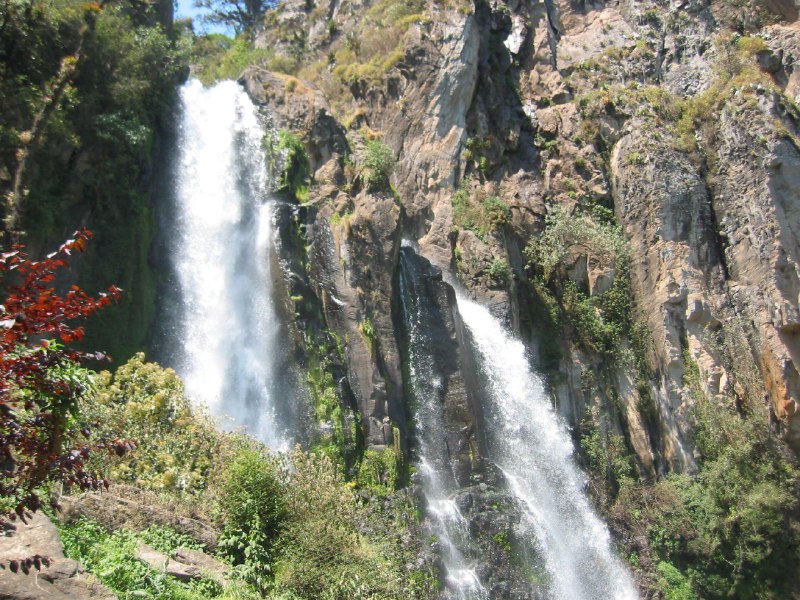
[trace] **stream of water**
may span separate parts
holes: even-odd
[[[213,415],[223,418],[223,427],[242,427],[274,449],[286,448],[287,442],[276,411],[276,374],[272,357],[280,352],[280,328],[273,303],[269,253],[273,236],[273,204],[271,200],[268,159],[262,145],[266,131],[256,108],[238,83],[227,81],[207,89],[194,79],[180,89],[181,113],[178,134],[174,202],[174,224],[170,236],[171,258],[179,295],[179,345],[172,360],[185,383],[187,394],[193,401],[207,406]]]
[[[418,275],[413,267],[414,253],[408,248],[401,248],[399,282],[404,321],[409,339],[409,388],[413,397],[415,438],[417,442],[418,470],[426,505],[426,512],[433,534],[438,542],[445,571],[445,597],[454,600],[481,600],[488,597],[476,574],[472,564],[464,557],[464,550],[469,544],[469,527],[453,498],[458,489],[447,447],[442,402],[442,383],[434,365],[435,353],[431,343],[432,330],[428,326],[435,311],[424,291],[419,289]]]
[[[524,345],[506,332],[499,321],[485,308],[461,296],[458,301],[459,311],[472,337],[486,384],[484,410],[490,458],[503,471],[509,488],[524,511],[518,534],[534,539],[550,580],[548,597],[557,600],[632,600],[638,598],[630,575],[613,550],[609,530],[595,514],[585,493],[585,477],[575,463],[572,442],[564,425],[553,409],[542,382],[531,370]]]

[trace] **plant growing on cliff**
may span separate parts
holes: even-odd
[[[496,196],[491,196],[482,201],[482,206],[488,229],[491,232],[499,230],[506,226],[511,220],[511,210],[506,202]]]
[[[375,345],[376,341],[377,341],[375,328],[373,323],[371,319],[367,318],[359,324],[359,330],[371,348]]]
[[[498,284],[505,285],[511,280],[511,270],[507,260],[500,258],[495,258],[490,264],[487,270],[487,272],[492,281]]]
[[[361,177],[364,184],[369,191],[375,192],[389,190],[389,179],[395,168],[395,159],[392,150],[380,139],[366,140],[363,155],[361,162]]]
[[[307,195],[309,181],[311,177],[307,151],[301,139],[291,132],[284,130],[278,131],[277,152],[281,167],[281,171],[278,180],[279,187],[289,192],[299,201]]]
[[[502,230],[511,220],[511,211],[507,203],[497,196],[489,196],[480,188],[472,190],[469,179],[465,178],[459,188],[453,195],[451,199],[453,207],[453,220],[455,226],[472,231],[484,242],[488,235]]]
[[[531,240],[524,250],[529,266],[541,271],[546,282],[559,270],[569,266],[569,259],[575,259],[581,255],[586,256],[588,268],[594,265],[600,266],[613,264],[624,251],[624,240],[617,226],[600,222],[588,214],[581,212],[574,212],[564,205],[558,204],[548,206],[544,230],[540,236]]]
[[[619,227],[610,221],[605,209],[593,205],[590,212],[578,212],[574,214],[564,206],[557,205],[549,208],[544,230],[540,236],[530,241],[524,251],[530,269],[551,289],[557,298],[560,314],[559,321],[571,324],[575,339],[586,349],[601,354],[618,362],[629,362],[633,358],[639,367],[641,357],[631,357],[623,344],[633,330],[633,311],[630,286],[630,259],[626,243]],[[583,283],[579,284],[570,279],[566,270],[581,257],[585,257],[587,269],[600,268],[608,269],[612,284],[607,289],[588,294]]]
[[[120,297],[121,291],[113,286],[97,297],[90,297],[76,285],[64,295],[58,294],[53,286],[57,271],[67,265],[66,257],[73,252],[83,252],[91,234],[83,230],[43,261],[31,261],[18,245],[0,256],[0,277],[4,286],[5,300],[0,308],[0,456],[0,522],[40,509],[41,501],[37,488],[49,482],[61,482],[84,489],[96,489],[104,483],[99,474],[85,471],[84,466],[89,456],[90,445],[76,442],[71,448],[67,443],[75,427],[75,420],[81,400],[89,393],[91,386],[89,372],[79,366],[82,362],[106,358],[102,354],[81,352],[67,346],[82,339],[84,334],[81,322]],[[99,440],[92,446],[123,454],[131,446],[122,440]]]

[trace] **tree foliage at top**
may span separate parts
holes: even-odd
[[[232,27],[236,33],[251,33],[267,11],[277,5],[277,0],[195,0],[194,6],[209,10],[209,14],[203,18],[204,21],[213,24],[220,24]]]
[[[18,0],[0,3],[0,150],[0,215],[6,237],[25,236],[31,247],[55,244],[89,217],[96,237],[82,262],[78,283],[88,289],[97,289],[112,280],[128,291],[118,310],[102,313],[87,326],[87,345],[102,347],[122,361],[142,345],[153,317],[154,279],[147,259],[155,225],[150,197],[154,186],[154,165],[161,147],[160,138],[172,108],[176,87],[188,72],[188,39],[175,37],[175,32],[158,11],[165,1],[111,0],[97,3],[80,0]]]

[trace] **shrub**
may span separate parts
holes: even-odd
[[[84,406],[84,422],[100,422],[102,426],[97,433],[97,437],[130,436],[138,446],[124,458],[98,457],[96,464],[100,469],[106,469],[113,479],[160,492],[172,492],[179,495],[194,496],[208,487],[214,461],[226,458],[225,447],[222,443],[225,435],[217,432],[212,421],[201,413],[195,413],[183,392],[183,384],[174,371],[154,363],[147,363],[142,353],[138,353],[118,369],[113,376],[105,371],[96,377],[96,396]]]
[[[664,561],[659,561],[656,566],[659,576],[658,585],[666,600],[696,600],[697,597],[693,591],[689,581],[675,566],[668,562]]]
[[[389,179],[395,167],[395,159],[392,150],[382,141],[378,139],[366,140],[362,163],[362,180],[369,191],[386,191],[389,187]]]
[[[286,516],[284,501],[284,468],[278,459],[270,457],[262,450],[249,449],[242,452],[233,462],[226,466],[220,487],[224,520],[224,528],[219,541],[220,550],[230,561],[239,566],[238,571],[245,581],[265,591],[270,581],[269,574],[275,543]]]
[[[413,572],[424,580],[421,585],[403,572],[399,555],[388,543],[393,535],[367,537],[358,530],[366,525],[369,508],[356,503],[351,485],[346,484],[334,463],[326,456],[296,452],[292,456],[293,471],[286,489],[286,506],[290,516],[277,544],[283,553],[275,566],[275,592],[290,593],[302,598],[323,598],[333,600],[423,598],[432,597],[432,587],[428,574]]]
[[[120,290],[114,287],[94,299],[76,286],[64,295],[57,294],[53,286],[58,269],[67,265],[66,258],[71,252],[83,252],[90,236],[88,231],[79,232],[43,261],[30,261],[18,245],[0,255],[0,280],[3,284],[2,331],[0,338],[0,457],[0,525],[41,507],[38,487],[53,482],[60,482],[83,489],[97,489],[103,483],[98,474],[84,467],[92,447],[123,453],[130,445],[119,440],[95,440],[92,445],[77,436],[76,418],[81,403],[91,390],[91,373],[79,366],[82,362],[107,358],[101,353],[84,353],[68,347],[84,337],[82,321],[120,297]]]
[[[364,451],[355,480],[358,485],[381,494],[385,494],[395,489],[400,479],[400,473],[402,466],[402,456],[398,448],[387,448],[383,450],[368,449]]]
[[[511,211],[508,205],[502,200],[496,196],[490,196],[483,201],[483,210],[488,226],[488,231],[495,231],[500,229],[509,223],[511,219]]]
[[[506,202],[496,196],[485,197],[484,193],[481,189],[471,190],[469,180],[465,179],[458,190],[453,194],[452,198],[454,225],[469,230],[476,234],[482,241],[486,241],[486,236],[500,230],[511,221],[511,211]]]
[[[280,168],[280,173],[278,177],[278,184],[280,188],[290,193],[300,202],[304,195],[307,199],[308,185],[311,175],[307,151],[301,139],[289,131],[279,130],[276,152]]]
[[[589,263],[612,264],[625,253],[625,242],[618,226],[597,221],[589,215],[580,213],[574,214],[563,205],[550,205],[545,220],[545,229],[539,237],[530,241],[524,251],[529,267],[539,270],[547,282],[560,269],[565,267],[570,253],[585,254]]]
[[[508,263],[505,259],[495,258],[489,266],[487,272],[491,279],[497,283],[502,284],[506,284],[510,281],[511,275],[511,270]]]
[[[274,57],[274,51],[254,48],[245,35],[233,39],[221,34],[212,33],[207,35],[194,38],[192,56],[196,66],[195,73],[204,85],[210,85],[219,81],[238,78],[244,69],[251,65],[266,67]]]

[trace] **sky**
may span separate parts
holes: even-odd
[[[188,17],[194,18],[194,29],[196,33],[213,32],[224,33],[233,37],[233,29],[220,25],[208,25],[200,23],[200,18],[206,11],[194,7],[194,0],[177,0],[176,7],[175,18],[178,19]]]

